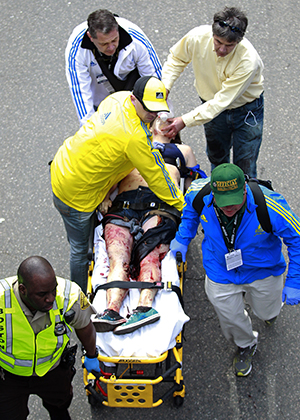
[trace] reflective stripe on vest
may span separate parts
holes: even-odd
[[[7,314],[5,315],[6,321],[6,331],[8,331],[8,333],[6,336],[6,346],[7,352],[11,354],[12,352],[12,316],[11,314]],[[9,283],[5,280],[2,280],[0,283],[4,289],[4,293],[5,307],[7,308],[11,308],[11,300],[10,287]]]
[[[12,284],[16,279],[13,278],[9,279],[0,280],[0,284],[4,290],[4,296],[0,286],[0,298],[2,303],[4,300],[5,326],[3,332],[5,336],[5,346],[0,346],[0,363],[4,368],[12,373],[24,376],[29,376],[33,374],[35,357],[37,357],[35,371],[37,375],[42,376],[59,360],[64,349],[70,338],[72,329],[69,325],[65,323],[66,329],[65,333],[61,335],[55,336],[54,332],[55,324],[64,321],[64,314],[77,300],[79,287],[68,280],[57,278],[58,284],[57,291],[57,295],[52,308],[49,312],[50,320],[51,321],[49,327],[39,332],[36,337],[27,319],[23,323],[22,317],[26,318],[22,311],[12,290]],[[40,351],[44,352],[43,347],[44,340],[48,341],[50,347],[54,348],[53,352],[49,355],[44,355],[38,358]],[[13,331],[17,332],[20,327],[23,334],[20,334],[14,346],[13,335]],[[32,358],[18,358],[16,353],[31,354],[32,350]],[[24,344],[22,349],[22,338],[20,339],[24,335]],[[17,315],[13,319],[13,314]],[[13,324],[15,318],[17,321]]]
[[[17,359],[12,356],[13,343],[12,322],[12,313],[5,313],[6,326],[5,330],[6,338],[6,354],[10,357],[14,359],[14,363],[12,364],[7,361],[2,359],[1,354],[0,355],[0,361],[4,363],[8,366],[12,368],[16,365],[19,366],[32,367],[33,363],[32,359],[28,360],[21,360]],[[5,279],[1,280],[0,279],[0,283],[4,289],[4,298],[5,310],[9,309],[12,310],[11,288],[9,282]],[[5,353],[0,349],[1,352]]]

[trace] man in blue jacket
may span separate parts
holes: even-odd
[[[234,164],[225,163],[218,166],[212,171],[210,183],[211,192],[203,197],[204,206],[200,215],[193,206],[195,198],[209,179],[201,179],[194,181],[186,194],[181,223],[175,238],[171,243],[171,249],[174,254],[179,250],[185,259],[189,243],[196,234],[200,221],[204,232],[202,245],[203,265],[206,272],[205,291],[218,316],[223,334],[230,341],[234,342],[238,348],[233,364],[237,376],[248,376],[252,367],[251,360],[256,350],[258,339],[258,333],[252,329],[251,319],[245,309],[244,298],[250,305],[255,315],[265,321],[267,325],[271,325],[279,314],[282,306],[282,301],[292,305],[300,303],[300,220],[291,210],[283,196],[260,185],[263,193],[272,227],[272,233],[264,231],[259,221],[253,194],[250,188],[246,183],[243,171]],[[288,248],[289,265],[284,287],[283,276],[286,266],[280,237]]]

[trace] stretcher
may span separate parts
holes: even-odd
[[[148,408],[160,406],[167,398],[172,397],[176,406],[182,406],[185,395],[185,388],[182,371],[183,342],[183,328],[189,318],[184,312],[182,299],[186,266],[178,255],[177,262],[170,251],[162,262],[162,281],[154,285],[158,290],[152,306],[157,309],[161,316],[160,320],[154,324],[145,326],[129,334],[119,336],[110,332],[97,334],[96,344],[99,352],[98,357],[101,373],[89,373],[83,368],[83,379],[88,400],[91,405],[101,404],[111,407],[129,407]],[[109,265],[102,233],[102,225],[95,228],[93,251],[90,255],[87,295],[97,312],[101,313],[106,307],[106,291],[100,287],[106,284],[106,277],[109,269]],[[121,316],[126,316],[126,311],[135,308],[139,295],[139,289],[132,287],[124,301],[120,312]],[[142,283],[132,281],[132,285],[137,284],[141,287]]]

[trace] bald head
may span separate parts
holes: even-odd
[[[19,285],[20,296],[24,303],[32,310],[48,311],[52,306],[56,293],[56,287],[57,285],[55,273],[50,263],[45,258],[38,256],[32,256],[23,261],[20,265],[17,273]]]
[[[24,284],[26,287],[31,285],[34,279],[39,278],[55,277],[54,271],[51,265],[45,258],[38,256],[31,256],[23,261],[20,265],[17,273],[18,279],[19,284]]]

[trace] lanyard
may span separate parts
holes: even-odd
[[[236,236],[237,227],[238,221],[238,213],[236,213],[233,223],[233,227],[231,236],[229,239],[229,236],[224,224],[221,219],[215,206],[214,207],[214,211],[215,209],[216,216],[220,224],[222,231],[224,237],[225,243],[229,252],[232,252],[234,249],[234,244]]]

